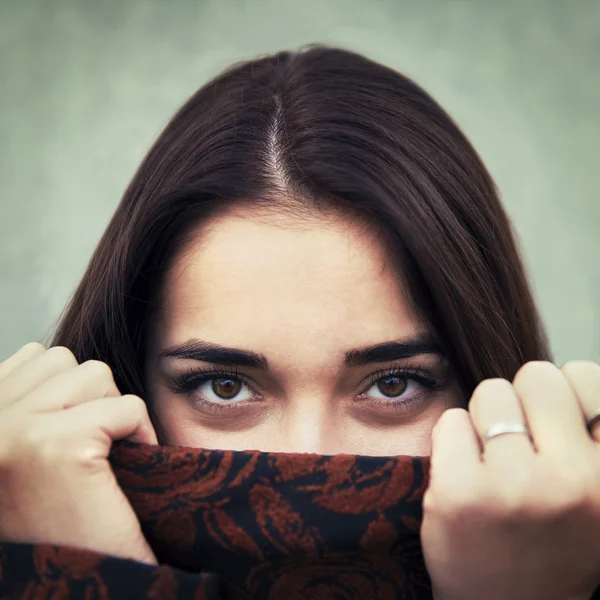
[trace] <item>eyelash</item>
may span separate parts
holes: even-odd
[[[422,369],[418,366],[414,367],[393,367],[376,371],[368,377],[368,383],[363,387],[364,391],[358,394],[359,398],[364,397],[370,388],[381,380],[391,377],[397,377],[418,382],[426,389],[416,393],[406,398],[399,398],[386,400],[379,398],[369,398],[360,402],[368,402],[373,406],[401,411],[423,403],[431,391],[438,391],[444,389],[445,383]],[[212,379],[229,378],[238,380],[254,392],[254,386],[252,381],[244,375],[238,372],[236,368],[230,369],[215,367],[208,369],[190,367],[187,372],[174,376],[170,388],[173,393],[184,395],[189,393]],[[234,410],[252,402],[261,401],[256,399],[235,402],[224,400],[221,404],[204,398],[194,399],[196,405],[215,411]]]
[[[230,369],[224,369],[220,367],[216,367],[209,369],[190,367],[187,372],[178,375],[173,378],[170,388],[173,393],[184,395],[189,393],[212,379],[227,378],[237,379],[253,390],[253,384],[248,378],[238,372],[236,368]],[[208,408],[214,411],[229,410],[237,408],[254,400],[234,403],[223,400],[223,403],[217,403],[204,398],[200,399],[193,399],[196,405]]]

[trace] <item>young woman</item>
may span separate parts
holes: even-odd
[[[403,457],[432,457],[419,537],[436,600],[589,600],[600,579],[600,368],[585,360],[554,366],[507,219],[490,176],[470,143],[439,105],[412,81],[392,70],[348,51],[314,46],[301,52],[283,52],[234,66],[199,90],[172,119],[141,165],[100,242],[50,345],[28,344],[0,365],[0,540],[0,585],[13,594],[52,589],[63,576],[97,585],[78,557],[100,555],[125,558],[142,570],[162,561],[112,471],[109,457],[116,439],[142,443],[147,461],[174,460],[164,447],[186,447],[186,460],[224,450],[234,456],[277,457],[290,473],[306,456]],[[380,581],[361,597],[418,597]],[[51,567],[34,550],[44,545],[74,549]],[[380,513],[360,541],[396,524]],[[342,510],[360,513],[358,486]],[[33,568],[7,568],[31,550]],[[266,597],[283,597],[279,580],[272,579]],[[249,553],[257,536],[250,531],[243,543]]]

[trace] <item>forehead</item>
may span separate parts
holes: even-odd
[[[179,319],[196,321],[204,328],[220,323],[225,327],[224,320],[234,314],[239,325],[243,318],[247,328],[259,314],[264,327],[275,320],[282,326],[292,326],[300,322],[333,326],[337,323],[354,321],[352,327],[360,327],[361,322],[380,320],[382,330],[394,323],[414,324],[417,319],[400,273],[393,266],[377,234],[364,223],[335,214],[315,213],[313,218],[305,216],[300,220],[277,214],[247,210],[218,216],[199,226],[186,247],[182,248],[167,272],[161,295],[161,312],[173,323]]]

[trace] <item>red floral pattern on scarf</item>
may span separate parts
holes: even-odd
[[[74,549],[18,544],[0,544],[0,597],[25,599],[86,598],[113,600],[117,598],[174,598],[253,600],[339,599],[420,600],[432,598],[419,540],[423,494],[427,486],[428,457],[361,457],[346,455],[330,456],[206,450],[176,447],[152,447],[122,442],[114,445],[110,460],[118,480],[140,520],[144,532],[161,565],[154,567]]]

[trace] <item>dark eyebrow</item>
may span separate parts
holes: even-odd
[[[226,347],[193,338],[182,344],[172,347],[160,353],[159,357],[171,357],[179,359],[193,360],[226,366],[236,366],[257,368],[263,370],[268,370],[268,361],[264,355],[250,351]],[[386,362],[403,359],[422,354],[437,354],[443,358],[443,354],[432,336],[427,333],[421,333],[412,337],[397,341],[386,342],[360,349],[353,349],[347,352],[345,358],[345,365],[350,368],[371,363]]]
[[[226,366],[238,366],[258,368],[264,370],[268,370],[268,364],[266,358],[262,355],[255,352],[221,346],[216,344],[196,339],[191,339],[180,345],[172,347],[160,353],[159,357],[172,357],[180,359],[194,360]]]
[[[437,354],[443,358],[443,353],[435,340],[429,333],[423,332],[411,337],[396,341],[387,342],[360,349],[353,349],[346,353],[345,364],[348,367],[355,367],[371,363],[386,362],[408,358],[422,354]]]

